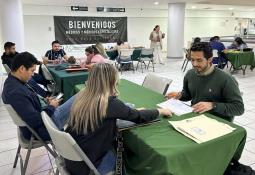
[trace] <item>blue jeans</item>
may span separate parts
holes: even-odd
[[[75,98],[75,95],[73,96],[64,103],[58,107],[56,109],[52,117],[51,117],[54,122],[56,125],[60,130],[63,129],[63,128],[66,123],[68,118],[69,118],[71,107]]]
[[[115,152],[114,154],[112,150],[110,150],[110,152],[109,150],[103,158],[100,164],[97,168],[97,170],[98,170],[100,174],[105,175],[108,173],[112,172],[116,171],[115,170],[116,158]],[[115,173],[111,173],[113,174]]]

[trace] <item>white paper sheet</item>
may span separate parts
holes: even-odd
[[[157,105],[158,106],[162,108],[166,108],[171,110],[174,114],[179,115],[177,116],[189,113],[193,111],[193,108],[185,104],[179,100],[174,99],[170,99]]]

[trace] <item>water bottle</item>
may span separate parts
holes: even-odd
[[[58,63],[60,64],[62,59],[61,55],[59,54],[57,58]]]
[[[243,44],[241,44],[240,47],[240,52],[243,52]]]

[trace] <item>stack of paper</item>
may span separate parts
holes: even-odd
[[[194,109],[189,106],[185,104],[179,100],[174,99],[170,99],[166,101],[157,105],[158,106],[162,108],[166,108],[171,110],[174,114],[179,115],[177,116],[189,113],[193,111],[193,110]]]
[[[230,133],[234,131],[236,129],[226,124],[205,116],[206,115],[201,115],[199,116],[179,121],[169,121],[169,122],[176,130],[198,143],[201,143],[217,138]]]

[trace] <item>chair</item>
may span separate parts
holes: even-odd
[[[151,48],[147,48],[149,49],[143,49],[141,50],[141,54],[139,59],[138,62],[136,70],[138,67],[139,63],[140,63],[142,71],[143,74],[143,68],[142,63],[143,65],[144,63],[145,67],[146,70],[146,66],[145,61],[148,61],[147,70],[149,67],[150,63],[152,63],[153,72],[154,72],[154,68],[153,55],[153,51],[155,51]]]
[[[110,60],[116,60],[116,59],[118,56],[118,51],[116,50],[107,50],[106,53]]]
[[[7,64],[3,64],[3,66],[7,74],[8,75],[11,71],[11,70]]]
[[[101,175],[89,159],[76,142],[70,135],[69,133],[63,132],[58,130],[58,129],[49,116],[44,112],[41,113],[44,124],[46,127],[55,146],[56,150],[59,154],[61,156],[56,157],[56,161],[58,168],[58,169],[61,174],[62,175],[69,174],[68,170],[66,169],[64,165],[63,158],[74,161],[84,161],[94,174],[95,175]]]
[[[182,65],[181,70],[183,70],[184,73],[185,71],[189,61],[191,60],[189,50],[185,48],[183,48],[184,54],[185,54],[185,58]]]
[[[166,94],[169,87],[173,80],[163,77],[158,76],[154,74],[148,74],[145,78],[143,82],[142,86],[147,88],[164,95]]]
[[[16,125],[19,127],[27,127],[32,134],[31,139],[29,140],[26,139],[22,134],[19,128],[17,128],[18,134],[18,138],[19,144],[15,158],[13,168],[17,168],[16,167],[18,159],[19,157],[20,159],[21,175],[25,175],[27,167],[32,149],[38,148],[44,146],[55,158],[57,154],[46,144],[48,144],[52,143],[48,141],[48,142],[43,141],[40,136],[36,133],[34,129],[33,129],[24,122],[12,107],[11,105],[7,104],[5,104],[6,107],[8,112],[10,115],[15,125]],[[22,157],[20,153],[21,148],[26,149],[28,150],[26,156],[24,164],[23,161]]]
[[[136,61],[138,62],[141,54],[141,50],[143,49],[140,48],[135,48],[132,55],[131,54],[131,58],[133,62]]]
[[[6,76],[8,76],[8,75],[11,71],[8,65],[7,64],[3,64],[3,66],[5,70],[5,73],[2,69],[1,67],[0,77],[1,79],[0,92],[2,92],[4,81]]]
[[[45,79],[49,81],[50,83],[51,84],[47,84],[47,89],[53,94],[57,93],[57,90],[55,81],[51,74],[47,68],[43,63],[41,66],[42,73]]]
[[[119,58],[118,65],[120,65],[120,67],[121,73],[122,73],[124,65],[131,65],[134,73],[135,69],[134,71],[134,65],[132,60],[131,57],[133,53],[134,49],[121,49],[120,52]]]
[[[213,49],[213,64],[217,67],[221,69],[225,68],[224,67],[223,65],[227,64],[227,62],[226,62],[222,60],[221,61],[220,53],[217,51],[219,50]]]

